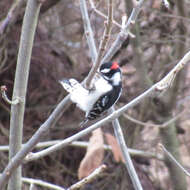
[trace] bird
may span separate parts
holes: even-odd
[[[116,62],[106,62],[102,64],[101,65],[98,72],[99,76],[95,78],[92,82],[93,84],[93,88],[88,90],[89,89],[84,88],[77,80],[72,78],[70,79],[63,79],[59,81],[65,90],[69,93],[70,93],[70,100],[77,105],[80,109],[86,113],[85,118],[81,125],[82,126],[90,120],[94,120],[101,116],[101,115],[114,105],[118,100],[121,94],[122,90],[122,75],[121,70],[118,63]]]

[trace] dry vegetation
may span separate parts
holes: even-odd
[[[51,1],[46,0],[41,9],[39,21],[32,53],[25,112],[23,142],[27,141],[47,118],[58,103],[62,100],[66,93],[58,83],[59,79],[73,77],[82,81],[90,69],[92,64],[88,47],[85,36],[78,0]],[[123,93],[116,107],[124,105],[164,76],[184,55],[189,49],[190,39],[189,16],[190,4],[188,0],[171,0],[169,10],[161,0],[147,0],[144,4],[138,19],[131,32],[137,37],[129,38],[115,55],[113,59],[119,61],[122,67],[123,75]],[[120,117],[120,121],[128,147],[151,152],[163,156],[163,152],[159,149],[158,144],[162,143],[180,160],[186,168],[190,169],[190,154],[189,150],[190,144],[189,116],[190,78],[190,69],[187,65],[184,70],[178,75],[173,86],[166,92],[158,97],[148,98],[142,103],[130,110],[124,115]],[[42,180],[65,187],[69,186],[77,182],[79,177],[85,176],[82,170],[86,170],[83,164],[90,161],[83,160],[87,149],[76,146],[68,146],[62,150],[35,161],[23,165],[23,176]],[[90,142],[94,148],[89,151],[85,158],[96,159],[96,167],[100,163],[107,163],[107,168],[102,175],[89,184],[83,187],[84,190],[91,189],[115,189],[120,190],[133,189],[127,171],[122,163],[123,159],[115,141],[111,127],[103,127],[101,133],[92,137]],[[7,85],[7,93],[10,98],[12,95],[21,28],[25,7],[24,2],[13,12],[14,19],[0,35],[0,85]],[[174,178],[177,171],[167,170],[173,167],[166,159],[166,162],[141,156],[134,156],[133,159],[135,167],[145,190],[166,189],[170,190],[175,189],[175,183],[182,183]],[[72,135],[81,130],[78,126],[84,115],[81,111],[72,104],[63,114],[60,120],[51,129],[41,141],[46,141],[62,139]],[[0,104],[0,144],[6,146],[9,142],[9,132],[10,106],[1,99]],[[88,3],[88,8],[97,48],[100,42],[104,28],[104,18],[95,13]],[[121,16],[131,11],[130,0],[115,0],[114,5],[114,19],[121,24]],[[12,5],[12,0],[0,1],[0,26]],[[0,150],[0,170],[4,169],[8,161],[8,153]],[[107,1],[95,1],[96,9],[107,14]],[[113,24],[108,49],[121,29]],[[162,124],[173,118],[184,111],[176,121],[161,129],[152,124]],[[103,142],[111,144],[113,155],[110,150],[103,151]],[[128,115],[145,124],[143,125],[128,119]],[[187,180],[187,187],[179,190],[187,189],[190,185],[188,177],[181,176]],[[90,135],[80,140],[88,141]],[[28,189],[28,185],[24,184],[23,189]]]

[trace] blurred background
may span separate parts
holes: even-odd
[[[88,46],[85,38],[83,24],[81,16],[79,0],[46,0],[41,9],[39,21],[35,37],[31,62],[30,73],[27,93],[23,143],[27,141],[47,118],[57,105],[67,94],[62,88],[58,80],[72,77],[82,81],[88,73],[92,65]],[[118,61],[121,66],[123,75],[123,93],[115,108],[119,108],[129,102],[167,74],[190,49],[190,0],[170,0],[165,2],[160,0],[150,0],[145,2],[136,23],[131,31],[136,37],[129,37],[118,52],[114,55],[113,60]],[[128,147],[150,152],[164,156],[163,152],[157,147],[160,142],[190,171],[190,120],[189,116],[190,96],[190,68],[188,64],[177,76],[173,85],[169,90],[158,97],[152,97],[146,99],[119,118]],[[66,187],[78,181],[78,169],[81,161],[85,155],[86,149],[81,147],[69,146],[39,160],[23,165],[23,176],[40,179]],[[188,178],[167,159],[161,160],[157,158],[145,158],[145,156],[134,156],[133,160],[144,189],[149,190],[168,189],[188,190],[190,185]],[[13,87],[21,29],[26,2],[24,0],[13,12],[13,19],[8,26],[0,35],[0,85],[6,85],[8,89],[7,93],[11,98]],[[103,189],[117,190],[133,189],[128,175],[123,163],[114,159],[113,154],[109,151],[105,151],[102,162],[107,164],[108,168],[102,176],[83,188],[84,190]],[[63,114],[61,118],[42,140],[45,141],[63,139],[72,135],[81,130],[78,126],[85,114],[72,104]],[[9,139],[10,106],[1,99],[0,104],[0,145],[8,145]],[[96,13],[87,1],[89,14],[97,48],[98,48],[104,29],[104,23],[105,19]],[[114,0],[114,20],[121,24],[121,17],[125,14],[130,15],[133,5],[133,0]],[[10,0],[0,2],[0,24],[7,15],[14,2]],[[107,1],[101,0],[94,0],[95,8],[107,15]],[[2,171],[8,161],[8,152],[0,150],[0,170]],[[112,31],[108,46],[108,50],[120,31],[119,27],[113,24]],[[104,134],[113,134],[111,127],[102,127]],[[158,127],[171,119],[176,118],[175,122],[171,122],[163,128]],[[89,135],[81,140],[88,141]],[[169,2],[169,8],[165,5]]]

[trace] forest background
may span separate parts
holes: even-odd
[[[161,92],[158,96],[154,94],[128,110],[118,118],[124,135],[126,144],[130,149],[133,162],[143,188],[148,190],[155,189],[163,189],[188,190],[190,185],[188,178],[177,165],[169,160],[163,149],[160,149],[160,144],[164,145],[171,154],[190,172],[190,153],[190,138],[189,121],[190,75],[189,67],[187,64],[184,69],[178,73],[172,85],[167,91]],[[39,18],[33,43],[25,106],[22,143],[27,142],[49,116],[59,103],[67,94],[58,82],[61,78],[74,78],[81,81],[87,76],[92,66],[93,59],[90,51],[86,32],[81,14],[81,1],[71,0],[45,0],[40,2]],[[189,41],[190,29],[189,25],[190,5],[189,0],[172,0],[168,1],[154,0],[147,0],[142,4],[140,12],[135,23],[131,23],[129,36],[124,41],[121,47],[114,54],[111,60],[118,61],[122,69],[123,77],[123,92],[115,108],[115,110],[125,105],[163,78],[183,57],[190,49]],[[108,167],[93,181],[82,187],[84,189],[134,189],[125,166],[125,162],[114,134],[111,123],[107,123],[96,131],[87,135],[72,145],[41,158],[22,165],[22,176],[32,179],[40,179],[64,188],[69,187],[83,177],[87,176],[94,166],[88,165],[92,159],[97,167],[103,163]],[[6,85],[7,96],[11,99],[13,92],[21,32],[27,1],[19,0],[13,2],[9,0],[0,2],[0,85]],[[59,120],[46,133],[39,141],[47,144],[33,150],[34,152],[46,147],[48,143],[56,143],[83,130],[78,126],[85,114],[73,105],[67,106]],[[96,47],[98,48],[106,27],[106,20],[103,15],[108,15],[108,1],[86,1]],[[2,173],[8,162],[8,147],[2,145],[8,145],[10,141],[10,120],[11,106],[2,97],[0,104],[0,167]],[[121,30],[122,19],[124,15],[130,16],[133,8],[137,4],[131,0],[114,0],[113,5],[113,20],[111,32],[108,36],[108,43],[104,54],[110,49]],[[21,189],[29,189],[33,183],[24,182]],[[42,189],[48,188],[38,184],[31,188]],[[90,138],[90,144],[86,155],[87,144],[82,144],[81,141],[88,142]],[[88,168],[84,168],[84,166],[87,162]],[[135,150],[142,150],[136,154]],[[102,146],[108,143],[108,147]],[[9,190],[11,186],[9,182]]]

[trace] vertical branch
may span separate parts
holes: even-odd
[[[112,0],[109,0],[108,3],[108,18],[106,22],[105,23],[105,28],[104,32],[103,37],[101,40],[101,41],[95,63],[92,68],[87,77],[86,82],[86,87],[89,88],[90,86],[90,84],[94,76],[100,65],[101,61],[102,58],[106,48],[109,38],[111,31],[113,19],[113,4]]]
[[[11,107],[10,131],[10,141],[9,160],[11,160],[17,152],[21,149],[22,139],[22,135],[25,106],[25,99],[29,72],[30,62],[35,31],[36,29],[37,23],[40,7],[40,2],[39,4],[37,0],[29,0],[27,3],[22,29],[18,56],[16,72],[14,85],[13,96],[13,100],[18,98],[19,99],[19,103],[15,105],[13,103]],[[12,175],[9,182],[8,189],[9,190],[20,190],[21,188],[21,167],[18,167],[12,174]]]
[[[133,185],[135,189],[136,190],[143,190],[142,186],[141,185],[140,181],[134,167],[129,153],[128,148],[125,142],[125,141],[120,124],[119,123],[118,119],[114,119],[116,120],[112,121],[113,126],[115,135],[122,152],[123,158],[124,156],[125,164],[125,165],[128,171],[130,177],[132,181]],[[112,114],[115,110],[114,108],[110,108]]]
[[[97,56],[97,52],[95,43],[93,33],[91,26],[90,20],[89,19],[87,7],[86,2],[86,0],[80,0],[80,7],[83,21],[84,25],[84,29],[87,40],[88,46],[90,50],[90,54],[92,59],[92,61],[94,64]]]
[[[93,78],[101,63],[103,55],[111,32],[111,28],[113,20],[113,4],[112,0],[109,0],[108,3],[108,19],[105,28],[104,34],[99,47],[98,54],[96,58],[96,61],[88,76],[87,77],[86,82],[86,86],[87,88],[90,87],[90,84]],[[117,119],[113,121],[113,124],[116,137],[120,145],[123,154],[125,159],[125,163],[127,168],[133,184],[136,190],[142,190],[142,187],[139,180],[129,154],[121,129],[118,119]],[[125,26],[125,21],[126,23],[125,16],[122,21],[122,25],[123,25],[121,32],[117,39],[122,45],[122,39],[124,35],[127,39],[127,34],[123,35]],[[130,24],[132,20],[135,20],[140,10],[140,5],[136,6],[138,7],[134,12],[130,18],[129,21]],[[126,29],[129,33],[129,29],[126,28]],[[115,45],[120,48],[118,45],[118,44]],[[114,109],[114,107],[112,110],[113,113]],[[116,46],[113,47],[116,48]]]

